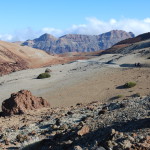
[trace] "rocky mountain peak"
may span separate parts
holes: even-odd
[[[46,33],[42,35],[38,38],[35,40],[42,41],[55,40],[56,40],[58,39],[53,36],[53,35]]]
[[[100,37],[104,36],[113,37],[121,37],[125,39],[129,37],[132,38],[134,37],[134,34],[132,32],[128,32],[121,30],[114,30],[107,32],[103,34],[100,34]]]
[[[129,34],[130,34],[133,39],[135,36],[133,33],[134,32],[129,32]]]

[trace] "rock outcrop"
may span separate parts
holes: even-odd
[[[10,98],[5,100],[4,102],[3,100],[2,106],[2,110],[3,114],[7,116],[8,115],[24,114],[25,113],[30,110],[39,109],[45,107],[49,107],[50,105],[46,100],[41,97],[36,97],[32,95],[30,91],[26,90],[22,90],[16,93],[11,94],[11,97]]]
[[[91,52],[100,50],[104,50],[111,47],[113,45],[122,40],[134,37],[134,34],[130,32],[129,33],[121,30],[115,30],[99,35],[89,35],[71,34],[65,35],[59,38],[55,38],[55,37],[49,34],[45,34],[33,40],[28,40],[21,44],[27,46],[39,49],[41,49],[49,53],[55,53],[60,54],[58,53],[75,52]]]

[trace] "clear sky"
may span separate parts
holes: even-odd
[[[13,0],[0,0],[0,16],[1,20],[0,29],[0,39],[5,40],[25,40],[29,38],[34,38],[39,36],[45,32],[47,32],[56,36],[60,36],[64,34],[72,33],[87,34],[99,34],[114,29],[119,29],[133,32],[137,34],[150,31],[150,0],[73,0]]]

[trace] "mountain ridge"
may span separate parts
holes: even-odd
[[[70,52],[91,52],[100,50],[104,50],[109,48],[113,45],[122,40],[129,38],[133,38],[134,36],[135,35],[131,32],[126,32],[122,30],[113,30],[109,32],[108,32],[98,35],[91,35],[73,34],[67,34],[57,38],[52,35],[46,33],[42,35],[38,38],[32,40],[28,40],[23,43],[22,44],[22,45],[31,47],[44,50],[45,51],[49,53],[57,53],[55,54]]]

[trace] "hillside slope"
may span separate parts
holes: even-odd
[[[150,39],[150,32],[142,34],[141,34],[133,38],[126,39],[117,43],[116,45],[126,44],[130,44],[142,41]]]
[[[105,53],[110,54],[115,53],[126,54],[138,52],[139,53],[146,54],[150,53],[150,33],[145,33],[143,34],[142,34],[136,37],[131,39],[131,38],[121,41],[116,44],[102,53],[103,54],[107,54]]]
[[[125,39],[134,37],[134,34],[130,32],[129,33],[121,30],[112,30],[112,31],[99,35],[87,35],[71,34],[65,35],[59,38],[55,38],[55,37],[49,34],[45,34],[33,40],[28,40],[21,44],[27,46],[39,49],[41,49],[49,53],[55,53],[60,54],[58,53],[75,52],[91,52],[95,51],[102,50],[109,48],[113,45],[120,41]]]
[[[24,46],[20,46],[17,44],[0,41],[0,73],[1,75],[16,71],[25,69],[29,68],[33,68],[45,66],[45,65],[53,63],[59,60],[61,60],[62,59],[56,56],[52,56],[48,54],[41,50],[39,50]]]

